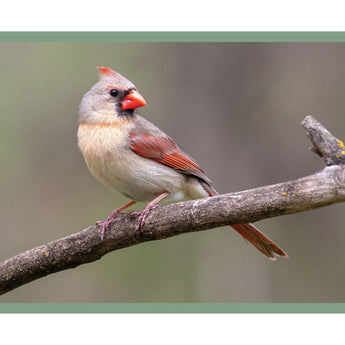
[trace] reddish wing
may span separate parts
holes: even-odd
[[[162,136],[156,137],[148,134],[136,135],[132,132],[130,135],[130,148],[136,153],[141,156],[152,160],[172,168],[185,174],[196,176],[208,183],[212,183],[203,172],[199,165],[180,148],[175,143],[171,138]]]

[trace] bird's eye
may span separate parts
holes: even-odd
[[[110,91],[110,95],[114,97],[116,97],[118,94],[118,90],[114,89],[111,89]]]

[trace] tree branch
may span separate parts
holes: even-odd
[[[343,143],[309,115],[301,122],[313,144],[312,150],[320,155],[327,165],[324,169],[312,175],[286,182],[239,192],[226,194],[204,199],[183,202],[153,209],[148,216],[143,229],[135,233],[135,227],[138,217],[137,213],[129,212],[121,214],[111,225],[107,231],[104,241],[100,238],[101,226],[93,225],[80,232],[26,251],[0,263],[0,295],[29,282],[52,273],[75,267],[99,259],[108,252],[145,242],[167,238],[184,233],[204,230],[226,225],[252,222],[271,217],[299,212],[345,201],[345,148]]]

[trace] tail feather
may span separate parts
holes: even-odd
[[[239,233],[244,239],[250,243],[255,247],[263,254],[267,257],[272,260],[276,260],[276,257],[283,257],[288,258],[288,255],[277,245],[267,237],[251,223],[246,224],[241,224],[231,225],[231,227]],[[214,188],[208,183],[206,181],[200,180],[200,183],[207,193],[212,197],[218,194]]]
[[[246,240],[259,250],[263,254],[267,257],[272,260],[276,260],[276,257],[284,257],[288,258],[288,255],[277,245],[256,228],[253,224],[249,223],[250,224],[242,224],[230,225],[235,230]]]

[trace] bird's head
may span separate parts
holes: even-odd
[[[97,67],[100,73],[100,79],[84,96],[79,107],[79,123],[113,123],[127,119],[129,120],[135,116],[135,109],[146,105],[146,101],[144,99],[139,93],[134,85],[128,80],[120,74],[109,68],[105,67]]]

